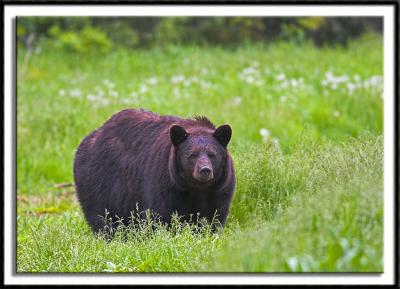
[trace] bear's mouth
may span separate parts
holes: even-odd
[[[206,172],[197,172],[193,173],[193,177],[198,181],[201,183],[207,183],[213,179],[213,174],[212,170],[210,170]]]

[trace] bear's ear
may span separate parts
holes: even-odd
[[[183,142],[187,137],[187,134],[184,128],[178,125],[172,125],[170,128],[170,136],[172,143],[176,146]]]
[[[218,141],[219,143],[225,147],[227,146],[231,138],[232,132],[232,130],[230,126],[226,124],[218,127],[215,131],[213,135]]]

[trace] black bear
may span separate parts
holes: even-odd
[[[86,219],[95,233],[105,228],[104,218],[106,209],[113,221],[118,217],[126,225],[132,211],[138,210],[142,212],[148,209],[157,214],[163,223],[169,223],[174,212],[187,219],[191,214],[204,217],[210,222],[214,218],[223,226],[226,221],[235,188],[235,174],[232,160],[227,150],[227,146],[231,138],[232,131],[229,125],[222,125],[217,128],[205,117],[196,117],[192,119],[184,119],[173,116],[163,116],[144,110],[126,109],[115,114],[99,128],[84,138],[77,150],[74,162],[74,176],[77,195]]]

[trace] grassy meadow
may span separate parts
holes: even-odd
[[[37,50],[29,56],[20,48],[17,57],[17,272],[379,272],[383,271],[383,62],[382,37],[368,36],[352,42],[346,47],[316,48],[310,44],[296,45],[280,42],[269,45],[246,45],[233,49],[213,47],[168,47],[145,50],[130,50],[116,49],[107,54],[73,54],[56,50]],[[55,184],[73,182],[72,167],[75,151],[83,137],[106,121],[111,115],[125,108],[143,108],[157,113],[190,117],[206,114],[216,125],[229,123],[234,131],[229,147],[236,169],[237,187],[225,229],[219,234],[210,234],[207,227],[198,232],[175,223],[172,230],[143,223],[140,229],[119,234],[110,242],[93,235],[85,221],[72,187],[56,188]]]

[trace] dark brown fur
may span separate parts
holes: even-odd
[[[116,216],[123,218],[126,224],[131,212],[138,206],[139,212],[149,209],[158,214],[164,222],[169,223],[174,212],[187,217],[191,214],[199,214],[210,222],[216,211],[218,220],[223,226],[226,221],[235,187],[235,177],[233,164],[226,147],[230,139],[230,126],[222,126],[216,130],[213,124],[206,117],[198,117],[194,119],[183,119],[173,116],[160,116],[149,111],[131,109],[122,111],[114,115],[101,127],[88,135],[79,146],[74,163],[74,175],[78,198],[86,219],[95,233],[104,228],[104,221],[98,216],[104,216],[106,208],[114,221]],[[206,163],[211,168],[210,181],[203,183],[197,180],[199,173],[192,171]],[[177,144],[173,145],[174,133],[171,128],[174,125],[184,129],[185,135],[175,136]]]

